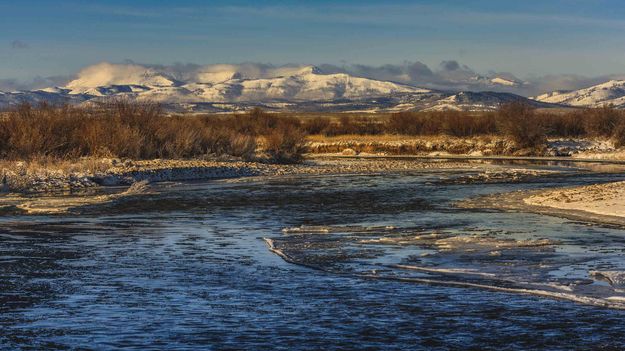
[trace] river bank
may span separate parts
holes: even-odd
[[[361,155],[310,155],[304,162],[297,164],[273,164],[261,162],[251,162],[233,158],[216,158],[208,160],[154,160],[84,159],[73,162],[1,162],[0,173],[3,177],[3,190],[0,196],[0,208],[29,213],[63,213],[79,208],[115,201],[129,195],[138,195],[150,193],[150,183],[236,179],[241,178],[295,176],[309,175],[386,174],[443,170],[453,170],[460,173],[457,177],[438,181],[446,184],[489,183],[501,183],[527,181],[537,177],[559,174],[562,170],[550,170],[533,167],[524,162],[589,161],[569,158],[546,158],[532,157],[530,161],[522,157],[460,156],[401,156]],[[580,189],[554,190],[547,192],[526,192],[522,194],[513,194],[504,200],[495,198],[497,208],[519,209],[550,214],[555,211],[580,218],[588,217],[583,212],[595,208],[593,215],[613,217],[622,212],[625,206],[619,196],[625,193],[625,184],[617,184],[608,189],[598,185]],[[603,163],[583,166],[595,171],[612,173],[623,169],[617,162],[607,160]],[[606,222],[621,224],[621,219]]]
[[[443,161],[415,162],[410,160],[372,159],[331,159],[322,157],[311,159],[298,164],[276,164],[244,161],[236,159],[188,160],[145,160],[141,161],[108,159],[85,159],[72,162],[3,162],[0,166],[0,174],[3,178],[3,193],[59,193],[76,191],[104,186],[127,186],[140,181],[154,182],[222,179],[260,176],[344,174],[349,173],[374,173],[378,172],[449,168],[470,168],[484,167],[477,164],[469,164],[465,162],[449,162]]]
[[[609,140],[597,139],[550,139],[543,150],[518,149],[512,141],[500,136],[453,137],[445,136],[365,135],[347,135],[335,136],[309,135],[305,146],[308,153],[301,164],[276,164],[267,162],[268,158],[260,158],[255,161],[248,161],[234,157],[218,157],[212,156],[188,159],[164,159],[142,160],[88,157],[73,160],[39,159],[32,161],[0,161],[0,191],[18,193],[43,193],[68,192],[101,186],[128,185],[145,180],[150,182],[218,179],[257,176],[300,174],[337,174],[394,170],[451,167],[458,167],[450,163],[471,160],[480,161],[566,161],[606,163],[625,163],[625,151],[617,149]]]
[[[315,156],[299,164],[271,164],[259,162],[247,162],[235,159],[225,160],[172,160],[124,161],[103,159],[97,160],[82,160],[83,164],[68,164],[40,167],[21,164],[18,172],[5,169],[8,190],[0,196],[0,210],[34,214],[59,214],[112,202],[131,196],[149,195],[153,191],[152,183],[240,179],[266,179],[278,177],[338,175],[363,175],[435,172],[446,170],[457,174],[452,178],[438,180],[442,184],[495,183],[513,183],[561,172],[520,165],[516,166],[499,164],[486,160],[452,160],[430,159],[426,160],[376,157],[331,157]]]

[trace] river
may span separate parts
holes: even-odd
[[[625,177],[565,169],[563,173],[508,182],[466,181],[467,173],[450,170],[368,175],[312,176],[155,184],[153,193],[135,196],[76,214],[37,216],[5,214],[0,219],[0,349],[126,349],[225,350],[402,349],[537,349],[552,350],[625,348],[625,314],[619,299],[624,295],[611,273],[625,271],[625,230],[538,214],[457,208],[455,201],[486,194],[621,179]],[[559,165],[540,168],[563,170]]]

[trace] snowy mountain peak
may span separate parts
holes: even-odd
[[[625,107],[625,80],[610,80],[610,81],[582,89],[571,91],[556,91],[544,94],[531,98],[537,101],[582,107],[598,107],[610,105],[617,107]]]

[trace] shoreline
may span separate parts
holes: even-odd
[[[474,209],[474,208],[533,213],[561,218],[603,226],[625,228],[625,214],[622,216],[618,216],[601,213],[597,213],[586,210],[582,207],[578,208],[570,208],[560,207],[556,204],[540,204],[526,200],[536,196],[540,197],[546,194],[559,193],[563,191],[572,190],[574,191],[588,187],[601,187],[616,183],[625,183],[625,182],[610,182],[606,183],[596,184],[586,186],[566,187],[553,189],[525,190],[502,194],[502,193],[488,195],[470,199],[466,199],[455,203],[459,208]]]
[[[357,155],[317,154],[308,156],[301,164],[274,164],[236,160],[173,160],[123,161],[104,159],[87,161],[105,163],[106,166],[89,174],[87,170],[66,174],[43,169],[43,173],[18,174],[14,171],[13,177],[23,177],[20,188],[9,188],[8,192],[0,193],[0,211],[4,212],[16,209],[28,213],[62,213],[81,207],[114,201],[129,195],[150,194],[150,183],[221,180],[246,178],[253,179],[287,176],[302,176],[372,174],[388,174],[404,172],[418,172],[454,169],[460,171],[484,171],[486,181],[513,181],[520,176],[540,176],[530,165],[516,167],[512,161],[578,163],[580,159],[504,156],[500,157],[457,155],[396,155],[392,156],[372,155]],[[527,202],[527,198],[565,191],[572,188],[520,191],[503,197],[496,194],[475,199],[467,199],[460,202],[462,206],[503,209],[524,211],[604,224],[625,226],[625,217],[611,216],[600,213],[590,213],[577,208],[560,208],[553,202]],[[603,160],[584,160],[583,163],[598,163],[600,167],[607,167],[611,164],[619,168],[625,161]],[[501,164],[492,161],[510,161],[510,164]],[[625,196],[625,182],[623,182],[623,193]]]
[[[459,168],[474,169],[480,167],[485,168],[485,164],[432,159],[424,162],[415,162],[409,159],[402,160],[382,157],[373,159],[358,158],[348,159],[338,159],[331,157],[318,156],[307,158],[304,162],[296,164],[281,164],[236,160],[203,160],[195,159],[179,160],[163,159],[134,161],[130,160],[122,161],[106,159],[92,159],[79,161],[73,164],[58,166],[54,164],[30,165],[25,162],[6,162],[0,165],[0,177],[4,176],[6,180],[2,193],[25,194],[37,195],[42,194],[68,193],[90,189],[117,186],[128,186],[141,181],[155,182],[174,181],[211,180],[265,176],[347,174],[363,173],[367,174],[380,172]],[[99,162],[99,169],[91,170],[85,163]]]
[[[97,174],[85,175],[68,175],[51,178],[32,176],[36,189],[27,188],[22,191],[12,191],[0,193],[0,213],[35,214],[60,214],[75,211],[96,205],[102,205],[123,199],[128,196],[139,196],[152,194],[150,183],[242,179],[258,179],[274,177],[311,175],[385,174],[389,173],[434,171],[442,169],[475,170],[493,170],[503,168],[495,165],[445,161],[420,162],[396,160],[321,160],[317,159],[298,164],[284,165],[237,161],[163,160],[138,161],[116,166]],[[86,180],[73,188],[70,183],[76,178]]]
[[[350,174],[431,169],[460,169],[495,168],[503,165],[491,161],[509,162],[511,167],[515,161],[537,163],[541,162],[588,163],[619,166],[625,164],[625,160],[609,160],[581,159],[565,157],[480,156],[436,154],[438,155],[386,155],[368,154],[352,155],[330,154],[307,154],[303,162],[295,164],[280,164],[232,159],[219,160],[181,159],[128,160],[122,161],[114,159],[87,159],[74,162],[63,161],[61,166],[51,163],[33,165],[23,161],[17,161],[0,163],[0,178],[4,175],[7,179],[6,189],[0,193],[38,194],[69,193],[88,189],[115,186],[129,186],[140,181],[156,182],[171,181],[213,180],[265,176],[300,175]]]

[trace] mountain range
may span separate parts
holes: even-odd
[[[521,100],[537,107],[595,107],[607,104],[625,108],[625,81],[611,81],[588,88],[574,91],[557,91],[530,98],[510,93],[494,92],[446,91],[422,88],[394,82],[357,77],[344,73],[327,74],[312,66],[278,68],[271,76],[259,77],[249,77],[229,65],[217,70],[199,71],[192,77],[179,78],[153,68],[136,65],[128,66],[103,63],[83,69],[75,79],[62,86],[29,91],[0,92],[0,108],[6,108],[24,102],[36,104],[44,101],[52,103],[91,104],[121,97],[141,101],[155,101],[172,111],[218,112],[240,111],[258,106],[270,110],[283,111],[338,111],[387,112],[414,110],[491,110],[506,102]],[[475,77],[493,86],[507,86],[522,85],[523,82],[502,77]]]

